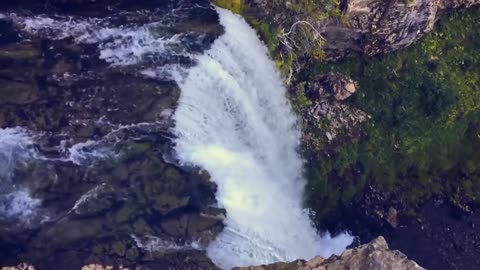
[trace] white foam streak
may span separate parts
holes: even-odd
[[[140,248],[146,251],[153,252],[168,252],[186,250],[201,250],[202,248],[198,242],[194,242],[183,245],[179,245],[171,241],[165,240],[155,236],[142,236],[130,235],[135,242],[138,248]]]
[[[303,164],[296,151],[300,136],[299,131],[295,127],[296,119],[289,106],[282,81],[273,63],[268,57],[267,49],[258,39],[255,32],[239,17],[227,11],[219,9],[221,23],[225,26],[226,33],[214,43],[211,49],[197,59],[199,64],[191,69],[186,78],[175,76],[182,90],[179,106],[175,113],[176,126],[174,130],[178,137],[176,141],[176,151],[180,160],[185,163],[200,166],[207,170],[218,185],[217,200],[227,211],[226,228],[208,249],[209,256],[220,266],[226,269],[236,266],[245,266],[304,258],[308,259],[317,255],[327,256],[343,251],[351,241],[351,237],[346,234],[333,239],[328,236],[321,238],[312,226],[308,214],[302,207],[302,194],[305,182],[301,177]]]
[[[41,204],[41,200],[37,199],[31,197],[28,191],[24,190],[17,190],[10,193],[0,195],[0,216],[6,217],[10,219],[15,219],[28,224],[38,213],[37,211]]]
[[[18,186],[13,180],[15,169],[21,164],[27,161],[35,156],[35,152],[33,148],[33,140],[29,131],[23,128],[16,127],[10,128],[0,129],[0,218],[12,219],[22,223],[27,224],[37,217],[38,211],[41,204],[41,200],[32,197],[27,189]]]
[[[17,127],[13,128],[0,129],[0,178],[9,179],[11,178],[14,168],[18,162],[22,162],[32,156],[32,151],[33,141],[31,135],[28,130],[21,128]]]
[[[110,149],[102,148],[99,146],[99,142],[91,140],[87,140],[89,141],[78,143],[73,145],[67,149],[68,157],[63,159],[63,161],[70,161],[77,165],[81,165],[86,163],[90,161],[101,160],[113,156]]]
[[[139,26],[123,27],[125,26],[113,27],[109,26],[106,20],[93,18],[85,19],[78,19],[70,17],[58,16],[55,19],[41,15],[34,17],[24,17],[13,14],[8,16],[27,33],[31,35],[46,37],[53,39],[63,39],[71,36],[78,44],[99,44],[100,53],[99,57],[114,66],[125,66],[137,64],[141,62],[146,55],[157,55],[165,53],[175,54],[172,48],[181,42],[181,35],[179,34],[168,37],[163,37],[155,35],[155,29],[161,26],[159,23],[151,23]]]
[[[80,213],[79,208],[81,208],[83,204],[86,204],[89,200],[98,198],[98,194],[105,188],[106,184],[104,182],[103,184],[96,186],[81,196],[75,203],[71,210],[78,214]]]

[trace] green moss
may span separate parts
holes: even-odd
[[[133,153],[137,154],[137,153],[139,154],[147,152],[151,148],[151,144],[147,143],[131,143],[131,145],[129,147]]]
[[[444,193],[456,202],[480,201],[480,152],[475,150],[480,148],[480,35],[480,9],[471,9],[441,19],[436,26],[436,31],[429,34],[418,43],[404,50],[388,55],[371,58],[363,58],[332,64],[321,63],[310,69],[312,74],[334,70],[350,74],[360,85],[360,92],[350,99],[351,105],[369,113],[373,117],[364,128],[366,134],[360,142],[353,146],[341,146],[336,148],[336,154],[310,165],[309,183],[307,192],[309,205],[321,215],[326,213],[350,199],[363,188],[367,181],[388,190],[396,190],[407,201],[413,205],[420,203],[437,193]]]
[[[256,18],[251,16],[247,16],[246,18],[252,26],[252,27],[256,29],[260,36],[267,46],[271,55],[275,55],[275,51],[276,51],[279,44],[279,42],[277,36],[277,29],[273,25],[268,22]]]
[[[126,248],[125,244],[124,243],[120,241],[117,241],[112,244],[112,250],[114,253],[115,254],[121,257],[125,256]]]
[[[313,104],[312,103],[306,96],[305,91],[305,82],[303,82],[297,85],[297,90],[292,100],[293,102],[293,106],[295,110],[300,112],[309,106]]]
[[[287,9],[296,13],[304,14],[309,16],[320,20],[330,16],[336,15],[340,15],[339,8],[338,10],[340,0],[291,0],[287,2],[283,0],[275,0],[271,1],[272,6],[282,7],[286,7]]]
[[[240,14],[245,7],[243,0],[212,0],[213,3],[218,6],[222,8],[224,8],[230,10],[235,13]]]
[[[338,18],[342,21],[346,21],[339,8],[339,0],[293,0],[287,2],[283,0],[273,0],[266,3],[266,8],[270,14],[284,14],[290,18],[297,18],[291,21],[283,19],[281,23],[275,22],[275,18],[269,17],[258,10],[252,10],[247,1],[241,0],[210,0],[216,5],[230,10],[235,13],[242,14],[248,22],[258,33],[267,46],[271,56],[275,61],[279,69],[284,76],[289,76],[297,57],[299,58],[319,60],[323,59],[323,42],[312,29],[304,24],[298,24],[293,32],[289,37],[289,41],[295,40],[294,51],[287,52],[286,48],[283,48],[280,39],[282,33],[289,32],[291,26],[300,18],[307,21],[319,21],[334,17]]]
[[[180,197],[168,194],[162,194],[154,198],[153,205],[152,205],[154,209],[158,210],[162,215],[166,215],[167,214],[171,211],[185,206],[189,203],[189,197]]]
[[[129,205],[125,205],[117,211],[114,215],[114,220],[116,224],[118,224],[126,222],[130,219],[135,216],[135,211],[136,213],[137,209],[135,206]]]

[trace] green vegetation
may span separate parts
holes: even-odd
[[[244,10],[245,6],[243,0],[211,0],[214,4],[220,7],[231,10],[233,12],[239,14]]]
[[[250,25],[256,29],[262,39],[266,44],[272,57],[275,61],[282,74],[287,78],[295,63],[299,58],[319,60],[323,59],[323,42],[319,36],[319,34],[313,27],[314,23],[326,19],[334,17],[342,21],[345,19],[339,9],[339,4],[340,0],[276,0],[268,1],[265,8],[261,10],[256,9],[249,6],[248,1],[240,0],[210,0],[217,6],[228,9],[243,16],[248,21]],[[270,14],[286,14],[288,18],[278,21]],[[303,21],[304,23],[294,24],[299,21]],[[288,32],[288,37],[284,35]],[[310,25],[305,22],[311,22]]]
[[[252,16],[247,16],[248,22],[249,20],[250,25],[256,29],[267,46],[271,55],[274,55],[275,51],[276,51],[279,44],[278,37],[278,31],[276,27],[275,27],[271,24],[265,21],[256,18]]]
[[[302,82],[297,85],[296,93],[292,99],[292,104],[294,108],[296,111],[300,111],[309,106],[313,104],[312,103],[311,100],[306,97],[305,90],[305,82]]]
[[[341,0],[292,0],[288,1],[282,0],[272,0],[271,5],[278,8],[285,8],[295,13],[304,14],[317,20],[325,19],[329,17],[336,16],[341,16],[341,12],[338,8]]]
[[[349,201],[364,188],[366,183],[371,183],[386,190],[394,190],[414,207],[434,194],[443,193],[459,206],[463,206],[472,201],[480,202],[480,28],[480,9],[471,9],[440,19],[434,32],[428,34],[418,43],[404,50],[391,54],[374,58],[356,59],[334,64],[320,63],[310,70],[311,74],[333,70],[350,74],[360,84],[360,91],[350,99],[351,105],[361,109],[373,117],[364,127],[366,135],[357,143],[347,145],[342,144],[335,149],[335,153],[309,166],[309,183],[307,189],[307,204],[315,210],[319,218],[329,214],[340,205]]]

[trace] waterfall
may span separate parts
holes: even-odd
[[[280,76],[265,47],[258,38],[254,30],[240,17],[222,9],[218,9],[220,20],[225,29],[225,34],[217,40],[207,52],[197,57],[198,64],[187,72],[187,76],[177,75],[176,79],[182,91],[175,117],[176,152],[181,162],[203,168],[210,173],[212,181],[218,184],[217,198],[219,205],[227,209],[226,227],[220,235],[207,249],[208,254],[216,264],[225,269],[235,266],[255,265],[301,258],[308,259],[317,255],[327,256],[343,251],[352,240],[350,235],[346,234],[333,238],[328,235],[320,236],[312,226],[308,213],[302,208],[302,195],[305,182],[302,178],[302,161],[296,150],[299,144],[300,134],[295,127],[296,119],[290,108]]]
[[[174,78],[182,90],[178,106],[174,115],[175,150],[178,158],[184,165],[197,166],[206,169],[218,186],[217,197],[218,205],[228,210],[224,230],[207,248],[208,255],[219,266],[226,269],[236,266],[244,266],[314,257],[320,255],[325,257],[342,252],[353,239],[349,234],[343,234],[334,238],[327,234],[321,236],[312,225],[307,211],[303,208],[302,199],[305,181],[302,177],[303,163],[297,152],[301,134],[296,127],[296,118],[285,95],[286,90],[265,46],[258,38],[255,31],[240,17],[222,9],[217,9],[226,33],[215,41],[209,50],[200,55],[190,48],[195,35],[191,36],[187,33],[163,36],[159,30],[169,23],[155,22],[144,25],[115,26],[116,18],[91,19],[56,16],[54,20],[45,16],[25,17],[13,14],[8,16],[26,36],[39,36],[50,39],[60,39],[71,37],[78,44],[98,44],[99,56],[114,68],[129,68],[149,77],[159,79]],[[87,141],[72,146],[64,152],[69,154],[61,161],[71,161],[79,166],[91,159],[105,156],[103,151],[98,152],[97,141]],[[195,66],[159,62],[158,66],[156,60],[179,55],[194,59]],[[168,246],[162,239],[151,238],[144,241],[136,240],[139,247]],[[19,193],[18,199],[8,205],[22,205],[26,193]],[[7,143],[0,141],[0,150],[17,144],[13,139]],[[94,189],[76,202],[76,207],[94,193]],[[0,162],[11,154],[5,151],[0,156]],[[10,172],[0,166],[0,178],[3,171]],[[29,204],[36,206],[36,200]]]

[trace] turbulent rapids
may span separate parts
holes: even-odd
[[[209,256],[219,265],[225,268],[312,257],[316,255],[328,256],[342,251],[351,241],[350,235],[343,235],[333,239],[328,236],[320,237],[313,228],[306,212],[302,207],[302,192],[305,183],[302,178],[302,162],[296,151],[299,140],[299,132],[295,128],[295,118],[289,107],[282,81],[272,61],[268,58],[266,48],[258,39],[255,32],[240,18],[227,11],[219,9],[220,19],[227,32],[203,55],[198,57],[198,65],[190,69],[186,78],[177,77],[182,90],[179,106],[175,113],[177,141],[176,148],[178,156],[184,163],[197,165],[207,170],[218,185],[217,200],[227,210],[226,229],[208,249]]]

